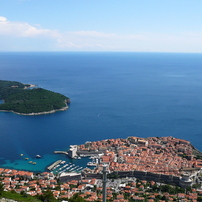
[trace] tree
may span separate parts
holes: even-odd
[[[124,193],[124,199],[128,199],[130,197],[130,193]]]
[[[51,190],[46,190],[48,191],[44,191],[42,195],[38,195],[37,198],[42,201],[45,202],[56,202],[57,201],[54,196]]]
[[[4,186],[0,181],[0,196],[1,196],[4,190]]]
[[[195,184],[191,187],[194,188],[200,188],[202,186],[199,184]]]
[[[202,202],[202,197],[198,197],[197,200],[198,202]]]
[[[75,194],[67,201],[72,202],[85,202],[85,200],[81,197],[80,197],[78,193]]]
[[[21,191],[20,193],[25,199],[26,197],[27,199],[28,195],[25,191]]]
[[[95,184],[92,190],[94,193],[96,190],[97,186]]]

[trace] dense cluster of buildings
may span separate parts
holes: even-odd
[[[6,169],[1,168],[0,170],[1,180],[4,185],[4,189],[7,191],[14,190],[19,193],[22,193],[22,191],[33,196],[40,194],[47,190],[51,190],[53,194],[56,199],[62,199],[66,201],[74,195],[78,193],[79,195],[87,201],[102,201],[102,180],[94,178],[89,179],[73,180],[59,184],[55,177],[52,173],[48,172],[44,172],[37,175],[31,172]],[[154,182],[155,181],[137,180],[134,178],[124,178],[122,179],[112,179],[108,180],[107,187],[106,196],[107,200],[115,202],[129,202],[130,198],[136,201],[146,201],[153,202],[157,199],[163,199],[158,201],[172,201],[174,200],[187,202],[189,201],[196,202],[202,195],[202,191],[197,190],[193,188],[188,191],[186,189],[182,189],[175,193],[170,193],[164,190],[167,185]],[[154,192],[154,187],[162,190]]]
[[[107,191],[106,195],[109,200],[116,202],[120,201],[125,202],[129,202],[129,197],[136,201],[143,201],[146,199],[151,202],[157,198],[171,201],[177,198],[182,201],[196,201],[200,196],[202,200],[202,191],[193,189],[188,192],[184,191],[173,194],[159,191],[155,193],[151,191],[152,187],[156,185],[158,188],[162,183],[180,186],[185,190],[192,185],[196,185],[201,189],[202,179],[202,160],[198,157],[202,154],[194,148],[188,141],[171,137],[152,137],[146,138],[130,137],[126,139],[111,139],[93,142],[87,142],[81,146],[74,145],[70,147],[68,154],[71,158],[75,158],[79,156],[91,156],[93,167],[83,169],[81,174],[71,173],[63,173],[59,176],[55,176],[52,172],[44,172],[36,175],[32,172],[0,168],[1,181],[6,191],[13,190],[19,193],[24,192],[33,196],[41,194],[46,190],[52,190],[53,194],[56,198],[62,198],[65,200],[72,197],[76,192],[87,201],[102,201],[102,178],[103,164],[107,168],[108,176]]]
[[[130,137],[126,139],[111,139],[93,142],[86,142],[85,144],[78,146],[77,151],[79,154],[83,154],[87,155],[88,153],[93,154],[98,154],[98,162],[95,169],[93,169],[91,173],[88,170],[87,176],[95,176],[101,172],[103,164],[107,164],[109,172],[116,174],[120,176],[133,176],[142,179],[160,181],[164,181],[168,183],[174,183],[181,186],[189,186],[194,183],[198,182],[201,172],[202,164],[202,160],[197,158],[193,151],[196,151],[189,141],[184,140],[175,138],[170,136],[171,137],[154,137],[144,138],[134,137]]]

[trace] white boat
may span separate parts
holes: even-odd
[[[87,165],[90,166],[96,166],[97,164],[92,162],[88,162]]]

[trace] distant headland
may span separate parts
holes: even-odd
[[[37,115],[53,113],[57,111],[63,111],[68,109],[68,105],[66,105],[70,103],[70,98],[67,97],[59,93],[54,92],[41,88],[37,87],[36,85],[30,84],[25,84],[15,81],[10,81],[0,80],[0,100],[3,100],[3,102],[0,106],[0,111],[5,111],[23,115]]]

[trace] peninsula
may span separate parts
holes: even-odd
[[[82,171],[85,177],[102,177],[103,165],[107,165],[109,174],[108,177],[135,177],[144,180],[151,180],[174,184],[184,187],[189,186],[199,181],[198,176],[201,176],[202,172],[202,153],[195,148],[190,142],[182,139],[175,138],[171,136],[167,137],[152,137],[144,138],[131,136],[125,139],[109,139],[100,141],[90,142],[89,141],[81,145],[71,145],[67,155],[72,158],[78,158],[78,156],[90,156],[94,160],[87,165],[96,167],[92,170],[88,169]]]
[[[39,115],[44,114],[53,113],[57,111],[63,111],[67,109],[68,109],[67,103],[68,104],[70,103],[70,99],[67,97],[61,94],[50,91],[36,86],[31,84],[25,84],[15,81],[10,81],[0,80],[0,98],[3,102],[0,106],[0,111],[5,111],[12,112],[23,115]]]

